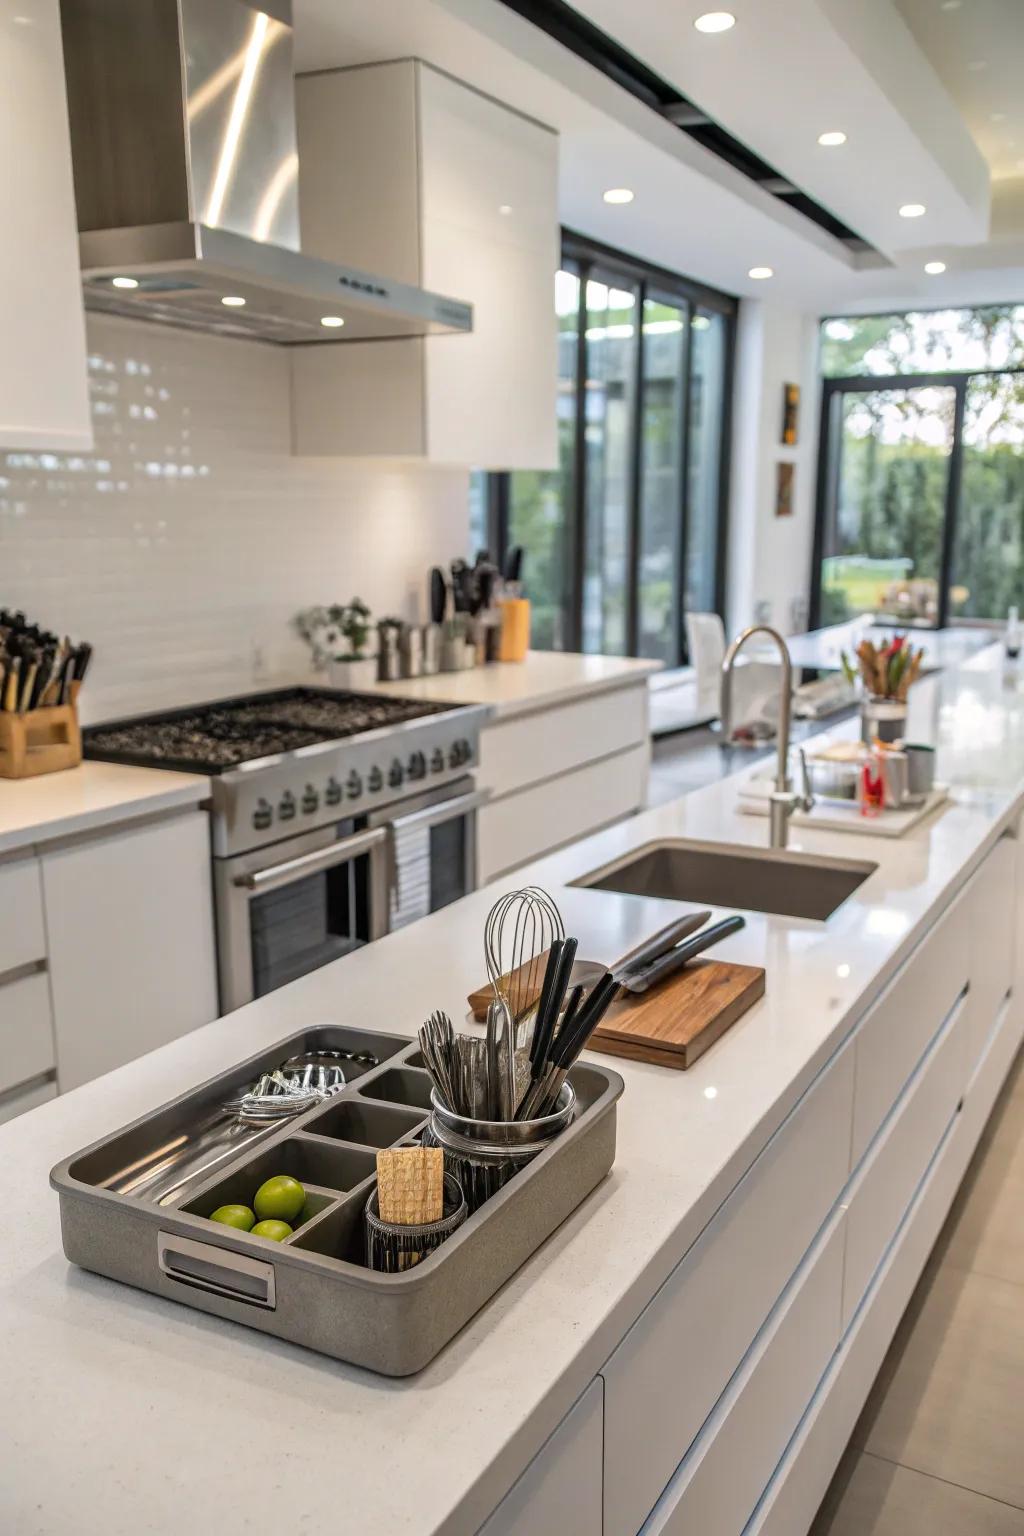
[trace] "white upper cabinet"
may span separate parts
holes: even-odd
[[[557,203],[557,136],[549,130],[416,60],[303,76],[297,82],[302,244],[304,251],[469,302],[475,311],[470,335],[293,348],[294,446],[299,455],[416,456],[434,462],[496,468],[548,468],[557,466],[556,415],[557,337],[553,290],[560,245]]]
[[[3,188],[4,210],[0,265],[0,448],[69,450],[93,446],[87,391],[86,346],[58,0],[0,0],[0,184]]]

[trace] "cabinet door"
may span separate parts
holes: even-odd
[[[59,1087],[63,1092],[216,1018],[217,1004],[209,846],[206,816],[194,812],[142,826],[127,828],[42,855]]]
[[[93,446],[87,392],[86,348],[58,0],[0,0],[0,182],[4,190],[3,236],[0,245],[0,447],[73,449]]]
[[[543,1533],[557,1533],[561,1536],[602,1536],[602,1457],[603,1405],[602,1384],[599,1378],[590,1385],[479,1532],[477,1536],[539,1536]]]
[[[557,329],[553,286],[559,258],[557,207],[557,137],[554,133],[423,65],[419,69],[422,200],[422,281],[425,287],[472,303],[475,324],[470,336],[433,338],[426,345],[429,450],[432,460],[506,469],[557,467]]]

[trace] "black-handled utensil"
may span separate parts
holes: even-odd
[[[671,922],[617,961],[611,969],[620,981],[628,974],[641,971],[703,927],[711,917],[711,911],[707,909],[687,914]]]
[[[631,971],[624,977],[620,977],[621,985],[631,993],[643,993],[683,968],[689,961],[745,926],[745,918],[736,914],[699,932],[693,937],[679,945],[641,971]]]
[[[556,967],[553,974],[552,983],[543,1014],[538,1010],[530,1061],[534,1078],[539,1076],[549,1057],[555,1029],[568,986],[579,943],[574,937],[567,937],[561,944]]]

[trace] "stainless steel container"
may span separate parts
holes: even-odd
[[[402,676],[401,642],[402,626],[389,622],[378,625],[379,644],[378,661],[378,677],[380,681],[398,681]]]
[[[434,623],[425,624],[422,632],[423,642],[423,663],[422,670],[424,675],[434,675],[439,672],[441,663],[442,631],[441,625]]]
[[[431,1093],[432,1116],[422,1138],[424,1145],[441,1147],[445,1156],[445,1171],[460,1182],[470,1212],[474,1212],[514,1177],[573,1121],[576,1106],[575,1092],[567,1081],[559,1094],[558,1107],[553,1114],[534,1120],[508,1122],[474,1119],[456,1114],[446,1107],[435,1092]]]
[[[410,625],[402,631],[400,648],[401,654],[402,674],[404,678],[417,678],[423,674],[423,632],[418,626]]]

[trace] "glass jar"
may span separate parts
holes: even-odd
[[[575,1114],[576,1098],[571,1084],[565,1081],[559,1094],[556,1110],[551,1114],[534,1120],[506,1122],[474,1119],[456,1114],[449,1110],[435,1093],[431,1094],[432,1116],[422,1138],[425,1145],[441,1147],[445,1157],[445,1171],[460,1182],[470,1213],[474,1211],[501,1188],[570,1124]]]

